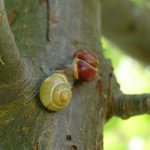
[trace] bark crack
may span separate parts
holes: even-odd
[[[47,0],[47,41],[50,41],[49,34],[50,30],[49,32],[50,29],[49,27],[50,25],[50,9],[49,2],[50,4],[49,0]]]

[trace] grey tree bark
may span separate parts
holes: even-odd
[[[99,39],[101,35],[101,2],[98,0],[41,0],[5,0],[5,4],[12,31],[15,37],[15,41],[9,27],[3,5],[3,0],[0,0],[0,40],[0,68],[0,149],[5,150],[11,149],[12,150],[61,150],[103,150],[103,125],[111,116],[116,115],[125,118],[138,114],[149,113],[149,95],[133,96],[124,95],[120,92],[118,84],[113,74],[113,69],[110,61],[105,59],[102,53],[102,48]],[[72,57],[75,51],[80,49],[85,49],[96,53],[100,61],[99,74],[98,78],[94,81],[90,83],[79,83],[74,81],[72,89],[73,93],[73,97],[69,106],[63,110],[56,112],[51,112],[44,108],[41,103],[38,95],[41,82],[48,76],[56,70],[64,69],[64,66],[72,61]],[[132,101],[132,110],[130,105]],[[146,100],[143,103],[142,99]]]

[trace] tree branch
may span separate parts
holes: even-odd
[[[15,42],[14,37],[10,29],[7,18],[3,0],[0,0],[0,72],[1,70],[0,79],[0,83],[8,83],[15,80],[22,74],[23,70],[21,58],[18,52],[18,50]]]
[[[146,9],[147,8],[143,9],[137,6],[132,2],[128,0],[111,0],[113,1],[108,0],[104,0],[100,3],[102,3],[102,27],[103,35],[108,39],[118,46],[127,53],[136,58],[148,64],[150,63],[150,58],[149,60],[150,52],[149,48],[150,46],[150,36],[149,38],[150,32],[150,10]]]
[[[27,86],[31,86],[31,85],[34,82],[29,82],[32,83],[28,85],[27,84],[29,80],[33,77],[33,73],[31,68],[24,62],[19,53],[15,41],[14,37],[10,29],[4,5],[4,1],[2,0],[0,0],[0,99],[0,104],[10,100],[14,98],[13,96],[18,96],[18,94],[21,95],[20,92],[22,90],[27,88]]]
[[[112,110],[113,114],[120,117],[125,119],[136,115],[144,114],[148,113],[149,115],[150,111],[150,94],[146,94],[132,95],[126,95],[122,94],[119,96],[115,97],[113,102],[112,103]]]

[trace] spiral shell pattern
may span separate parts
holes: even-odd
[[[63,109],[69,104],[72,97],[71,85],[69,84],[65,75],[61,73],[55,73],[51,75],[51,76],[44,80],[44,81],[41,86],[39,96],[40,94],[40,98],[43,105],[50,110],[55,111],[57,111]]]

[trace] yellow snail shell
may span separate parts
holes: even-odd
[[[41,101],[44,106],[50,110],[55,111],[57,111],[65,108],[69,103],[72,97],[71,85],[69,84],[65,75],[61,73],[55,73],[51,75],[51,76],[44,80],[40,88],[40,93],[39,93]]]

